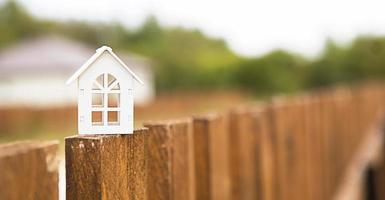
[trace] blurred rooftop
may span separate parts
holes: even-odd
[[[0,90],[1,106],[37,106],[53,106],[71,104],[76,104],[77,95],[76,83],[69,87],[65,85],[65,81],[85,62],[95,53],[94,49],[80,42],[55,35],[46,35],[19,41],[11,47],[3,49],[0,53]],[[135,99],[137,103],[141,104],[149,102],[153,98],[155,93],[153,75],[151,64],[147,58],[121,52],[118,52],[119,57],[129,66],[131,70],[141,78],[146,83],[143,87],[135,85],[136,91]]]

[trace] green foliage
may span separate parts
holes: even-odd
[[[280,92],[294,92],[298,90],[326,86],[338,83],[348,83],[370,79],[381,79],[385,77],[385,37],[364,36],[356,39],[349,45],[345,46],[338,45],[331,40],[327,41],[323,52],[318,58],[310,60],[283,50],[277,50],[260,57],[250,58],[242,58],[231,51],[223,40],[208,37],[198,30],[190,30],[177,27],[167,28],[161,26],[152,15],[138,29],[128,29],[119,23],[94,23],[74,21],[64,22],[59,22],[37,19],[31,16],[14,1],[9,1],[0,6],[0,48],[3,48],[23,38],[50,33],[60,34],[86,43],[93,47],[108,44],[121,51],[130,51],[150,58],[154,66],[157,89],[161,91],[196,89],[225,88],[229,87],[246,89],[262,95]]]
[[[38,23],[22,8],[14,1],[9,1],[3,5],[0,9],[0,47],[4,46],[19,39],[23,38],[37,34],[38,30]]]
[[[364,80],[385,78],[385,38],[368,36],[357,37],[348,47],[339,47],[332,41],[327,42],[324,52],[320,58],[311,63],[308,69],[308,77],[305,85],[309,88],[330,85],[342,82],[345,83],[349,83]]]
[[[346,58],[346,54],[345,49],[338,47],[333,41],[329,40],[326,43],[324,51],[320,58],[313,61],[307,69],[308,71],[306,83],[307,87],[319,87],[334,84],[340,81],[346,80],[346,76],[344,63]]]
[[[238,72],[235,76],[237,78],[237,82],[241,84],[242,87],[246,88],[250,88],[258,94],[262,94],[278,92],[292,92],[300,88],[302,80],[304,68],[306,61],[298,56],[293,55],[281,50],[277,50],[266,55],[260,58],[258,58],[247,60],[241,63]]]

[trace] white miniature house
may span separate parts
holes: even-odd
[[[114,53],[110,47],[104,46],[96,50],[96,53],[84,64],[67,80],[67,85],[77,80],[78,84],[78,128],[79,134],[128,134],[133,133],[133,124],[134,120],[133,113],[134,104],[133,100],[134,90],[134,80],[142,84],[143,83],[118,56]]]

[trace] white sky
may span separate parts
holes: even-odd
[[[120,21],[130,27],[137,27],[150,14],[155,15],[162,25],[171,26],[178,25],[189,28],[198,28],[210,36],[224,38],[232,49],[236,52],[243,55],[259,55],[276,48],[282,48],[305,54],[310,56],[315,55],[322,49],[325,39],[329,37],[345,43],[359,34],[385,34],[385,1],[375,0],[287,0],[137,0],[133,1],[113,0],[19,0],[30,12],[39,17],[59,19],[78,19],[112,21]]]

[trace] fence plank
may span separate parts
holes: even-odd
[[[196,199],[203,200],[207,199],[218,200],[225,200],[230,199],[230,190],[229,143],[228,120],[226,115],[216,115],[213,114],[194,118],[194,147],[196,191]]]
[[[355,150],[353,158],[344,172],[343,171],[342,182],[336,188],[336,192],[333,199],[339,200],[350,199],[365,199],[361,197],[361,193],[357,192],[364,188],[362,184],[365,184],[364,174],[367,169],[373,165],[377,165],[380,160],[378,159],[383,152],[384,140],[384,135],[382,131],[377,128],[379,127],[374,127],[367,132],[367,136],[361,144],[360,147]]]
[[[274,134],[276,138],[275,152],[277,168],[277,179],[279,183],[278,188],[279,195],[279,199],[292,199],[292,185],[289,181],[289,173],[290,168],[289,164],[290,160],[290,155],[292,154],[291,143],[291,138],[288,134],[286,127],[287,123],[287,107],[285,99],[276,99],[274,103],[274,107],[272,110],[274,118],[274,122],[275,130]]]
[[[323,128],[321,122],[323,122],[319,107],[320,100],[316,97],[312,96],[305,99],[304,108],[304,120],[306,153],[307,161],[307,174],[308,172],[307,178],[309,193],[309,199],[320,200],[324,200],[325,190],[324,186],[325,184],[325,175],[323,175],[324,169],[323,163],[324,163],[322,154],[321,149],[323,142],[322,137],[322,133]]]
[[[134,134],[120,135],[88,135],[68,137],[65,141],[66,155],[66,189],[67,199],[147,199],[147,193],[146,180],[147,172],[147,152],[148,132],[146,129],[134,130]]]
[[[260,199],[260,174],[258,174],[259,170],[259,137],[256,131],[257,129],[255,122],[254,116],[258,111],[254,108],[250,107],[246,109],[241,108],[231,111],[230,116],[230,142],[231,140],[230,149],[231,153],[232,191],[233,199]]]
[[[271,125],[272,124],[272,120],[271,105],[261,111],[259,114],[255,115],[255,121],[257,129],[256,131],[260,136],[260,160],[261,164],[260,168],[261,180],[261,199],[266,200],[274,200],[278,199],[277,190],[276,188],[278,187],[277,182],[275,170],[276,170],[275,157],[275,153],[273,147],[276,141],[274,137]]]
[[[298,117],[296,120],[297,134],[297,139],[299,143],[300,147],[298,152],[300,157],[299,158],[300,165],[296,168],[300,171],[297,171],[298,175],[301,180],[301,185],[298,189],[299,194],[300,192],[299,198],[316,200],[313,195],[314,189],[312,192],[311,186],[318,186],[310,178],[309,180],[309,175],[311,170],[310,165],[308,154],[309,150],[308,138],[309,136],[308,131],[306,125],[307,116],[306,115],[307,97],[303,96],[299,98],[297,103],[300,103],[297,105],[298,113]]]
[[[173,148],[173,195],[175,199],[182,199],[191,200],[195,199],[195,176],[194,151],[192,129],[192,120],[187,120],[185,121],[181,121],[175,124],[171,124],[170,128],[172,136]]]
[[[23,142],[18,142],[0,145],[0,199],[13,200],[23,199],[27,200],[40,199],[58,199],[58,163],[57,156],[58,142],[56,141],[45,142],[29,141],[21,141]]]
[[[290,150],[288,166],[289,170],[289,181],[291,184],[291,189],[293,192],[292,199],[310,199],[309,186],[307,176],[308,167],[307,164],[308,164],[306,152],[309,150],[307,148],[306,133],[304,125],[305,120],[304,116],[305,108],[304,110],[305,105],[303,100],[301,97],[297,97],[289,102],[288,111],[286,115],[287,119],[286,120],[287,122],[286,129],[288,133],[288,136],[286,144]]]
[[[190,200],[195,199],[194,156],[192,128],[192,122],[189,118],[184,120],[156,122],[144,124],[149,128],[150,135],[149,140],[149,157],[151,161],[149,165],[150,173],[148,177],[149,189],[149,199],[183,199]]]
[[[149,194],[148,199],[152,199],[165,200],[171,199],[172,195],[172,171],[171,173],[172,154],[171,133],[167,124],[148,124],[146,125],[149,129],[149,160],[152,160],[148,164],[148,188]]]

